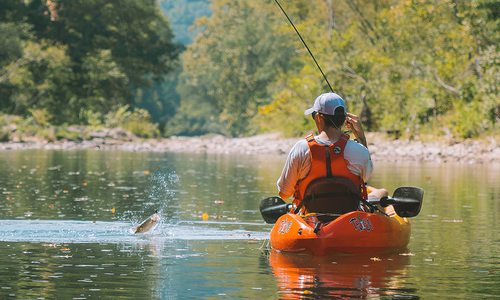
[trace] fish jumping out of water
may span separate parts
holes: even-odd
[[[155,211],[155,213],[146,219],[141,223],[138,225],[133,227],[131,230],[134,234],[137,233],[145,233],[150,231],[154,229],[158,224],[161,218],[159,213],[157,212],[159,211]]]

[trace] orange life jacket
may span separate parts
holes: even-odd
[[[297,207],[301,202],[304,196],[306,189],[310,183],[316,179],[320,178],[336,176],[347,178],[360,188],[361,194],[364,199],[367,199],[366,187],[363,180],[360,176],[353,174],[347,167],[348,163],[344,157],[344,151],[350,135],[342,134],[338,141],[333,144],[328,145],[320,144],[315,140],[313,135],[311,134],[306,137],[310,151],[311,167],[309,172],[306,177],[296,183],[294,197],[294,203]]]

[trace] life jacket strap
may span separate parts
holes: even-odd
[[[326,169],[327,173],[328,174],[326,174],[328,178],[331,178],[332,176],[331,163],[330,148],[327,144],[325,147]]]

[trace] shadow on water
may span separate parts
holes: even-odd
[[[408,267],[410,263],[409,255],[395,254],[341,256],[341,255],[321,257],[317,257],[305,254],[286,254],[272,250],[267,253],[268,262],[276,279],[279,290],[278,294],[281,299],[313,299],[336,298],[370,298],[385,297],[396,298],[400,296],[406,299],[418,299],[417,290],[407,287],[405,280],[408,275]]]

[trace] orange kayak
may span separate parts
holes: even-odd
[[[273,249],[285,252],[306,252],[318,255],[325,255],[333,253],[360,253],[389,252],[405,248],[409,241],[411,227],[407,218],[403,218],[394,213],[392,206],[386,208],[387,215],[378,212],[372,213],[360,211],[349,212],[322,226],[315,229],[315,216],[301,216],[291,213],[284,214],[277,220],[270,234],[270,244]]]

